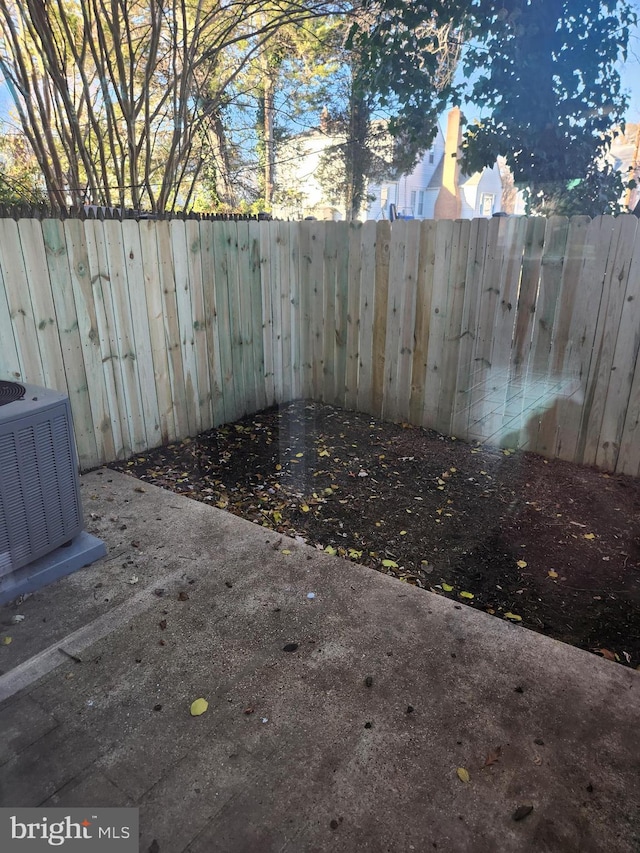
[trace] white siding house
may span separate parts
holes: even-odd
[[[448,114],[446,135],[440,126],[431,147],[422,156],[411,173],[392,180],[367,184],[367,204],[358,218],[362,220],[389,219],[392,204],[400,217],[417,219],[489,217],[501,211],[502,185],[497,165],[470,176],[461,174],[458,163],[460,139],[460,111],[457,107]],[[320,219],[345,219],[345,211],[338,199],[329,197],[331,191],[323,190],[316,176],[322,155],[345,144],[346,137],[327,133],[321,129],[300,135],[280,146],[276,161],[276,192],[273,213],[277,218],[301,219],[310,216]]]

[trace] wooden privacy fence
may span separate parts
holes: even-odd
[[[616,218],[496,218],[491,220],[357,223],[301,222],[124,221],[0,219],[0,376],[66,390],[71,400],[81,467],[85,469],[191,435],[269,406],[302,397],[321,400],[392,420],[409,422],[462,438],[487,440],[635,475],[640,472],[640,234],[635,216]]]

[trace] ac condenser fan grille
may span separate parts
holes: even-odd
[[[0,380],[0,406],[22,399],[25,396],[26,390],[21,384],[15,382]]]

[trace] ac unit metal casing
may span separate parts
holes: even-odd
[[[82,531],[83,523],[77,461],[69,400],[67,396],[59,392],[30,385],[23,385],[26,393],[22,399],[0,405],[0,578],[47,554],[76,537]]]

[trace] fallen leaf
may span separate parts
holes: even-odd
[[[300,508],[305,513],[310,511],[310,508],[308,504],[302,504]]]
[[[522,621],[522,617],[518,615],[514,614],[510,612],[505,612],[504,617],[513,621],[517,621],[518,622]]]
[[[332,556],[337,554],[337,549],[332,546],[328,545],[327,545],[324,550],[327,554],[332,555]]]
[[[138,583],[139,579],[137,575],[133,575],[131,578],[126,581],[126,583],[130,585],[134,585]]]
[[[443,590],[444,591],[449,592],[453,591],[454,587],[446,583],[442,583],[441,586]]]
[[[11,644],[12,640],[13,639],[9,636],[5,636],[2,641],[3,646],[4,645],[8,645]]]
[[[382,565],[383,567],[392,568],[398,568],[399,566],[397,562],[393,560],[389,559],[383,559],[382,561]]]
[[[527,567],[527,562],[523,560],[519,560],[518,562],[517,560],[517,565],[519,568],[523,568]]]
[[[190,714],[193,716],[197,716],[201,715],[207,711],[208,707],[208,703],[206,699],[202,698],[198,698],[191,704],[190,709]]]
[[[302,452],[300,452],[296,454],[296,458],[302,458],[304,455],[304,453]]]
[[[595,538],[595,534],[591,533],[587,533],[589,534],[583,534],[583,537],[588,540],[594,540]]]
[[[615,653],[605,648],[599,648],[594,650],[603,657],[608,660],[612,661],[616,661],[617,657],[616,657]]]
[[[282,549],[281,553],[284,555],[289,555],[292,553],[291,550],[287,549]]]
[[[491,766],[499,760],[501,756],[501,746],[497,746],[494,750],[490,751],[485,759],[484,766]]]
[[[469,773],[466,769],[462,767],[457,767],[457,773],[458,777],[462,782],[467,783],[470,781],[470,777]]]
[[[559,577],[558,573],[553,570],[549,570],[548,573],[548,577],[555,579]]]
[[[462,597],[466,599],[472,599],[474,598],[474,594],[466,591],[462,591],[458,594]]]
[[[523,819],[529,815],[533,810],[533,805],[520,805],[513,814],[512,817],[514,821],[519,821]]]
[[[147,490],[145,488],[141,486],[138,486],[134,488],[134,491],[139,493],[143,493]]]
[[[180,591],[178,594],[178,600],[180,601],[184,601],[189,600],[189,594],[184,591]]]

